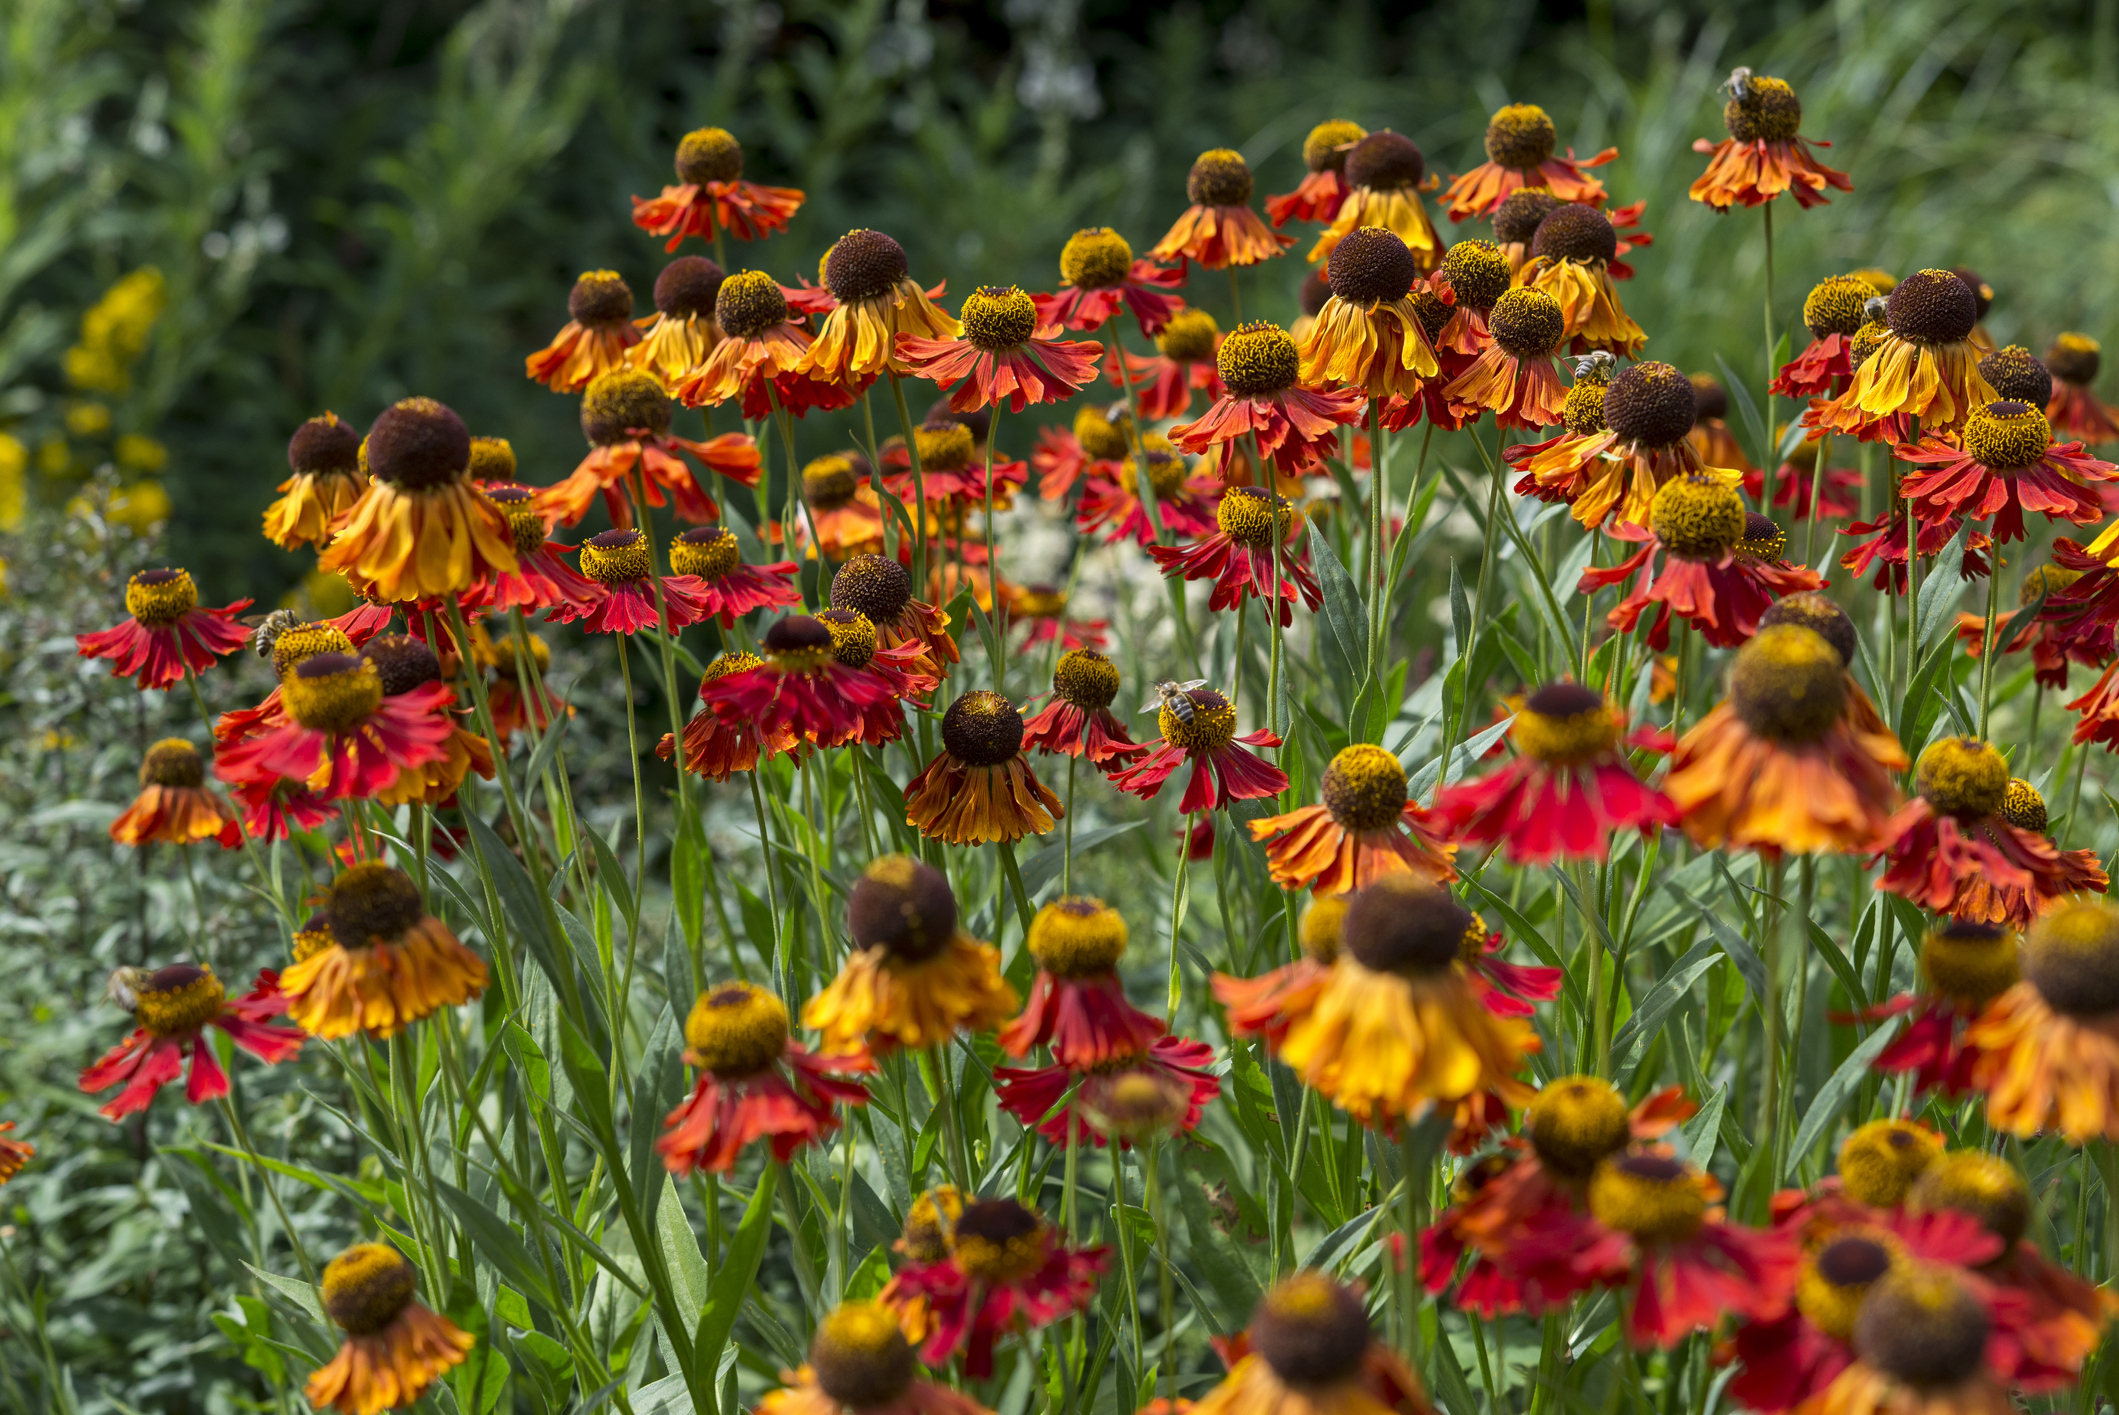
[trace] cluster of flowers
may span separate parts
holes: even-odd
[[[297,429],[265,533],[346,577],[363,602],[336,620],[240,622],[247,601],[209,609],[184,570],[144,569],[126,585],[127,620],[79,643],[145,689],[169,689],[252,641],[279,680],[264,701],[213,722],[215,794],[197,746],[158,743],[114,839],[244,846],[343,822],[342,871],[294,942],[294,961],[234,1001],[202,964],[124,974],[119,991],[138,1029],[81,1078],[116,1120],[184,1073],[193,1103],[228,1094],[206,1028],[269,1063],[294,1058],[307,1038],[387,1037],[481,993],[487,970],[380,855],[370,811],[447,806],[524,731],[563,714],[522,614],[628,636],[790,611],[705,666],[698,713],[658,750],[715,782],[774,758],[896,743],[960,662],[943,603],[964,589],[1063,647],[1041,710],[966,688],[940,714],[940,751],[902,788],[906,823],[950,846],[1021,840],[1065,815],[1028,754],[1084,758],[1120,791],[1151,798],[1184,767],[1187,817],[1288,792],[1272,731],[1237,732],[1239,693],[1164,684],[1155,740],[1137,744],[1113,712],[1121,674],[1057,591],[1002,580],[991,519],[1036,472],[1084,533],[1143,546],[1168,577],[1211,581],[1214,613],[1267,601],[1279,627],[1322,598],[1297,536],[1299,480],[1334,459],[1365,468],[1407,427],[1561,430],[1504,451],[1516,488],[1637,549],[1582,574],[1580,593],[1626,586],[1606,625],[1664,650],[1677,620],[1734,654],[1725,700],[1682,735],[1631,726],[1604,690],[1563,679],[1508,701],[1510,760],[1419,805],[1395,754],[1360,742],[1333,757],[1314,803],[1249,821],[1276,884],[1313,893],[1300,960],[1257,979],[1215,978],[1230,1024],[1359,1121],[1388,1131],[1439,1110],[1468,1165],[1456,1204],[1418,1240],[1421,1276],[1470,1311],[1544,1313],[1595,1287],[1623,1291],[1629,1341],[1661,1346],[1735,1316],[1740,1398],[1755,1409],[1861,1415],[1925,1401],[1986,1411],[2076,1377],[2112,1307],[2025,1243],[2022,1178],[1904,1122],[1878,1122],[1847,1141],[1839,1184],[1785,1197],[1764,1231],[1728,1222],[1709,1178],[1656,1145],[1692,1108],[1668,1091],[1634,1108],[1594,1077],[1528,1085],[1534,1007],[1559,995],[1561,971],[1504,962],[1502,938],[1451,894],[1459,851],[1497,847],[1519,865],[1607,859],[1616,833],[1680,829],[1702,848],[1880,859],[1879,887],[1941,917],[1921,956],[1929,990],[1884,1005],[1915,1019],[1879,1063],[1945,1095],[1980,1092],[1996,1129],[2119,1139],[2119,912],[2081,898],[2108,885],[2093,856],[2051,842],[2039,794],[1975,737],[1929,746],[1903,798],[1908,756],[1853,675],[1856,630],[1745,492],[1797,517],[1851,516],[1854,481],[1828,467],[1831,436],[1888,444],[1907,471],[1844,565],[1891,590],[1970,522],[1968,575],[2036,513],[2090,525],[2119,473],[2051,429],[2109,442],[2119,428],[2090,392],[2095,345],[2066,335],[2044,365],[2019,348],[1981,351],[1982,283],[1965,271],[1833,277],[1804,303],[1813,344],[1781,371],[1776,391],[1806,399],[1807,456],[1766,475],[1742,460],[1708,388],[1653,360],[1617,289],[1649,235],[1570,151],[1542,109],[1514,104],[1493,115],[1484,162],[1441,194],[1451,221],[1491,217],[1493,238],[1442,243],[1421,199],[1435,184],[1408,138],[1334,121],[1310,133],[1301,187],[1252,211],[1252,173],[1233,150],[1198,158],[1183,215],[1145,258],[1104,227],[1067,242],[1057,294],[981,286],[949,316],[888,235],[856,229],[831,246],[812,285],[685,255],[662,270],[645,320],[617,274],[587,272],[529,376],[580,401],[588,455],[553,486],[519,484],[512,450],[426,397],[387,408],[364,434],[328,412]],[[1118,979],[1126,922],[1097,899],[1060,897],[1028,929],[1038,976],[1021,1010],[990,946],[965,936],[945,877],[895,855],[872,863],[849,897],[850,957],[800,1014],[819,1050],[794,1040],[786,1001],[746,981],[709,987],[684,1026],[697,1084],[655,1142],[671,1172],[724,1171],[760,1140],[782,1161],[834,1131],[880,1057],[986,1031],[1017,1065],[994,1074],[1001,1108],[1055,1144],[1125,1144],[1193,1127],[1218,1091],[1212,1049],[1131,1006]],[[1083,1308],[1106,1261],[1021,1204],[940,1190],[923,1196],[882,1299],[832,1313],[773,1411],[978,1409],[915,1372],[957,1359],[982,1376],[1001,1337]],[[1417,1380],[1370,1338],[1357,1293],[1307,1273],[1269,1293],[1207,1407],[1254,1415],[1340,1391],[1399,1410],[1425,1409]],[[409,1404],[472,1340],[415,1301],[413,1267],[371,1243],[329,1265],[323,1300],[348,1342],[308,1390],[349,1413]],[[761,481],[751,435],[674,436],[673,408],[738,404],[747,423],[852,407],[884,380],[905,427],[892,441],[788,467],[789,507],[767,534],[831,566],[811,604],[794,561],[749,565],[708,486]],[[1720,208],[1850,189],[1799,137],[1800,104],[1784,82],[1739,71],[1698,199]],[[2119,658],[2119,525],[2084,548],[2063,540],[2032,615],[2000,635],[2050,675]],[[675,185],[634,213],[658,237],[753,240],[785,228],[803,194],[744,181],[736,140],[711,128],[683,139]],[[1179,294],[1189,275],[1278,257],[1289,220],[1323,223],[1304,321],[1220,328]],[[1073,397],[1101,379],[1122,396],[1044,434],[1028,462],[999,459],[997,415]],[[2079,740],[2119,743],[2119,688],[2110,669],[2083,701]],[[550,538],[601,504],[613,527],[571,546]],[[907,377],[946,395],[916,427],[904,410]],[[648,507],[687,523],[661,558]],[[1998,633],[1991,613],[1965,626],[1974,653]],[[1126,315],[1156,353],[1125,350]]]

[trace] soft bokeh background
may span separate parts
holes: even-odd
[[[581,455],[574,404],[524,380],[521,361],[559,326],[575,273],[612,266],[645,298],[664,253],[628,223],[629,196],[658,190],[680,133],[713,122],[740,134],[752,177],[810,193],[790,233],[763,248],[773,274],[791,281],[850,225],[890,230],[925,280],[1051,287],[1059,244],[1077,226],[1112,223],[1145,250],[1183,206],[1183,171],[1203,147],[1239,146],[1266,193],[1292,187],[1307,127],[1335,115],[1412,134],[1444,176],[1477,160],[1486,113],[1511,98],[1544,103],[1576,150],[1621,149],[1602,175],[1619,202],[1645,199],[1655,241],[1624,294],[1659,355],[1690,369],[1758,362],[1764,247],[1757,213],[1716,217],[1686,202],[1696,136],[1720,136],[1718,81],[1737,62],[1789,79],[1858,192],[1820,210],[1779,212],[1777,323],[1786,328],[1814,279],[1857,266],[1971,265],[1998,289],[1990,331],[2039,349],[2061,327],[2112,337],[2119,278],[2119,1],[1847,0],[1825,5],[1461,0],[1421,7],[1286,0],[1205,3],[660,0],[311,0],[0,0],[0,554],[12,586],[0,618],[0,1114],[37,1131],[39,1167],[0,1195],[9,1239],[34,1245],[34,1272],[0,1271],[0,1409],[192,1411],[289,1408],[266,1344],[235,1350],[217,1327],[254,1289],[222,1245],[237,1194],[210,1154],[102,1122],[70,1085],[73,1070],[115,1036],[116,1013],[92,1005],[102,972],[184,927],[193,903],[169,860],[116,859],[102,829],[146,741],[189,722],[187,704],[149,702],[73,657],[70,633],[109,621],[114,584],[150,555],[192,568],[210,602],[280,599],[311,562],[271,550],[256,533],[294,425],[327,407],[363,426],[396,397],[431,393],[517,445],[526,481],[554,481]],[[1287,318],[1304,267],[1290,259],[1246,277],[1245,309]],[[224,871],[205,885],[216,925],[247,928],[252,904]],[[330,1133],[291,1086],[270,1096],[278,1134]],[[844,429],[812,418],[805,454],[842,442]],[[1194,293],[1225,314],[1218,277]]]

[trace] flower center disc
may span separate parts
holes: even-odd
[[[338,1326],[354,1336],[372,1335],[385,1329],[412,1300],[416,1289],[416,1273],[410,1264],[386,1243],[357,1244],[338,1255],[325,1268],[321,1281],[324,1310]]]
[[[1407,800],[1408,785],[1405,771],[1392,752],[1373,744],[1354,744],[1337,753],[1323,776],[1321,792],[1325,805],[1338,825],[1352,833],[1384,830],[1398,822]]]
[[[1028,947],[1043,969],[1061,979],[1078,979],[1112,973],[1125,951],[1129,934],[1123,916],[1102,901],[1088,896],[1066,896],[1043,907],[1034,918],[1028,933]]]
[[[2066,904],[2037,920],[2024,942],[2022,961],[2023,974],[2054,1009],[2077,1018],[2098,1018],[2119,1010],[2119,910],[2099,901],[2084,899]]]
[[[1647,1242],[1683,1240],[1696,1231],[1706,1212],[1706,1195],[1697,1177],[1676,1160],[1657,1155],[1633,1154],[1606,1160],[1596,1171],[1589,1188],[1590,1207],[1597,1221]]]
[[[127,612],[144,627],[157,628],[173,625],[198,605],[196,585],[184,569],[151,569],[135,573],[128,581],[125,596]]]
[[[871,862],[850,893],[848,908],[849,933],[861,948],[882,946],[901,959],[914,962],[937,955],[957,935],[959,908],[946,877],[935,867],[903,855],[890,855]]]
[[[1122,284],[1130,273],[1133,261],[1133,251],[1123,237],[1109,227],[1081,229],[1067,240],[1060,255],[1060,268],[1063,280],[1077,288],[1087,290],[1107,288]]]
[[[789,1013],[784,1003],[776,996],[752,984],[731,981],[699,995],[685,1023],[685,1034],[694,1064],[723,1080],[737,1080],[762,1073],[784,1053],[789,1034]]]
[[[1360,1373],[1372,1334],[1360,1299],[1351,1289],[1320,1272],[1303,1271],[1288,1278],[1264,1295],[1248,1329],[1252,1346],[1282,1382],[1301,1388],[1329,1387],[1351,1380]]]
[[[868,1410],[892,1404],[904,1394],[918,1372],[914,1352],[900,1330],[895,1313],[878,1303],[848,1302],[821,1321],[810,1346],[809,1359],[819,1388],[842,1406],[852,1410]]]
[[[136,1022],[156,1037],[179,1036],[199,1030],[219,1014],[225,995],[224,987],[209,969],[186,963],[159,968],[137,992]]]
[[[381,679],[373,665],[344,653],[330,652],[316,655],[297,665],[282,682],[283,701],[290,715],[305,728],[330,733],[346,733],[361,725],[375,712],[383,697]]]
[[[1194,708],[1189,722],[1181,718],[1166,705],[1159,710],[1159,727],[1166,742],[1190,753],[1213,752],[1228,747],[1235,737],[1236,707],[1221,694],[1209,688],[1195,688],[1185,692]]]
[[[1855,1130],[1840,1147],[1837,1163],[1847,1193],[1859,1201],[1877,1207],[1894,1207],[1902,1202],[1912,1183],[1941,1157],[1941,1141],[1926,1129],[1907,1121],[1889,1118],[1866,1123]]]
[[[740,548],[733,531],[721,526],[702,526],[686,530],[673,540],[671,552],[673,570],[677,573],[712,580],[727,576],[742,564]]]
[[[1837,652],[1822,635],[1794,623],[1765,628],[1738,652],[1730,673],[1730,701],[1737,716],[1754,734],[1773,740],[1807,743],[1822,738],[1840,719],[1846,700],[1845,669]]]
[[[1016,1283],[1028,1278],[1043,1266],[1049,1253],[1050,1232],[1040,1216],[1012,1200],[996,1199],[968,1204],[955,1224],[955,1258],[960,1268],[969,1276],[992,1283]]]

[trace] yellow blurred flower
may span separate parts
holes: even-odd
[[[0,531],[12,532],[20,528],[25,517],[27,492],[25,475],[28,463],[28,450],[17,438],[0,432]]]
[[[128,433],[120,436],[115,443],[115,457],[121,466],[144,473],[159,473],[166,467],[169,455],[167,447],[156,439],[139,434]]]
[[[64,415],[67,429],[77,436],[92,437],[106,433],[112,424],[111,412],[107,404],[92,399],[71,404]]]
[[[123,394],[130,386],[130,368],[145,349],[147,338],[165,303],[164,277],[153,267],[143,267],[122,278],[82,315],[80,340],[64,355],[63,368],[70,383],[85,390]]]
[[[64,438],[54,435],[42,440],[37,449],[37,463],[40,470],[48,476],[57,477],[65,474],[72,465],[71,449]]]
[[[106,508],[107,519],[144,534],[168,519],[171,509],[171,498],[159,483],[144,480],[121,489],[113,495]]]

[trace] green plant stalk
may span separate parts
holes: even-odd
[[[1764,312],[1766,385],[1763,405],[1766,446],[1761,451],[1761,463],[1768,469],[1762,497],[1770,508],[1773,491],[1771,480],[1777,466],[1774,451],[1778,441],[1775,422],[1777,407],[1772,385],[1778,371],[1775,365],[1777,342],[1774,324],[1774,262],[1773,201],[1769,199],[1762,204],[1764,240]]]
[[[1173,1018],[1178,1015],[1182,997],[1179,938],[1185,909],[1191,826],[1189,814],[1180,814],[1178,839],[1173,862],[1173,876],[1169,920],[1169,964],[1167,986],[1166,1015]]]
[[[288,1214],[273,1182],[274,1175],[264,1164],[230,1095],[222,1095],[220,1104],[232,1135],[259,1176],[261,1185],[273,1207],[306,1280],[313,1286],[320,1284],[318,1272]]]
[[[1159,1364],[1167,1399],[1174,1405],[1177,1395],[1175,1367],[1175,1308],[1173,1275],[1175,1258],[1169,1245],[1169,1231],[1159,1171],[1161,1146],[1152,1140],[1138,1149],[1144,1175],[1145,1194],[1156,1239],[1159,1281],[1159,1319],[1162,1325],[1162,1353]]]
[[[1994,665],[2001,649],[1996,642],[1996,626],[2001,570],[1998,553],[1989,568],[1980,669],[1980,688],[1978,734],[1983,740],[1990,737],[1990,730]]]
[[[915,547],[912,574],[915,597],[924,592],[927,585],[928,544],[927,531],[928,512],[924,494],[924,476],[922,463],[900,376],[894,368],[889,374],[894,403],[907,450],[913,478],[915,507],[911,508],[915,534]]]
[[[1069,754],[1066,797],[1063,821],[1063,852],[1061,886],[1061,896],[1071,895],[1071,879],[1075,809],[1076,782],[1081,752]]]
[[[992,403],[987,438],[983,504],[985,541],[991,605],[983,620],[993,678],[993,690],[1005,697],[1005,661],[1001,620],[1003,605],[1000,593],[999,547],[994,534],[994,461],[1002,410],[1001,401]]]
[[[785,969],[787,964],[783,925],[778,895],[770,834],[757,771],[753,770],[747,776],[760,841],[764,879],[767,891],[769,912],[772,919],[772,934],[775,956],[770,965],[772,971]]]
[[[1420,1304],[1419,1257],[1420,1210],[1426,1187],[1426,1175],[1415,1136],[1416,1126],[1408,1120],[1402,1120],[1398,1126],[1403,1185],[1401,1200],[1400,1229],[1405,1248],[1406,1261],[1400,1279],[1405,1335],[1404,1355],[1409,1366],[1416,1370],[1420,1366],[1418,1309]]]
[[[1437,796],[1447,784],[1451,757],[1466,725],[1471,687],[1470,677],[1480,630],[1489,609],[1489,585],[1496,553],[1496,535],[1500,514],[1500,497],[1502,477],[1498,455],[1489,456],[1474,430],[1473,441],[1487,462],[1490,482],[1480,566],[1467,643],[1459,647],[1460,661],[1464,667],[1456,712],[1451,714],[1446,697],[1443,706],[1444,724],[1440,765],[1434,790]],[[1497,447],[1505,435],[1497,424]]]
[[[1816,562],[1815,537],[1818,523],[1821,518],[1821,499],[1829,463],[1831,438],[1828,432],[1819,438],[1816,463],[1813,469],[1808,507],[1809,513],[1805,530],[1805,543],[1804,564],[1813,568]]]

